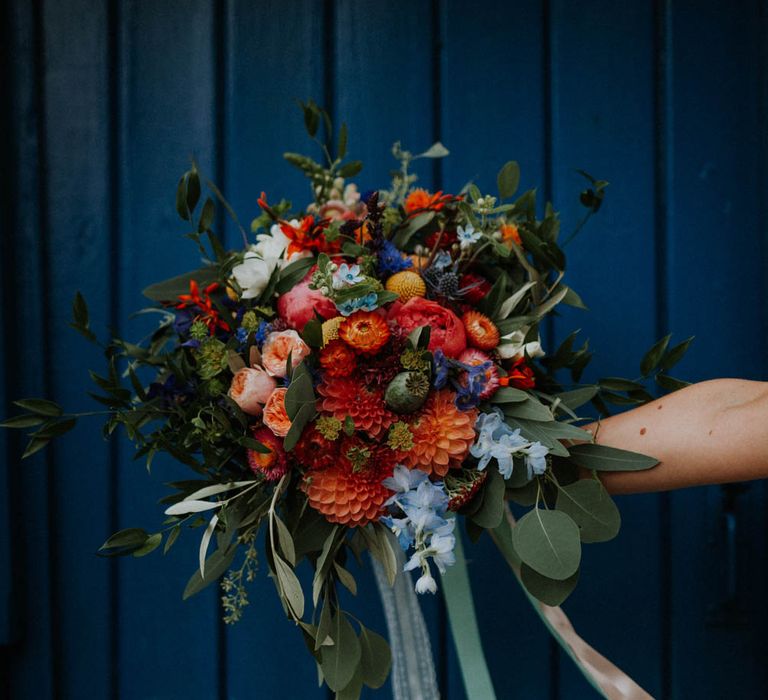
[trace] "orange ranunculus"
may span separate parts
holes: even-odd
[[[330,340],[320,351],[319,361],[326,377],[346,377],[352,374],[357,366],[356,355],[350,346],[338,339]]]
[[[274,390],[270,396],[264,408],[263,417],[264,424],[276,435],[280,437],[285,437],[291,426],[291,422],[287,414],[285,406],[285,396],[288,388],[281,387]]]
[[[310,349],[295,330],[288,330],[277,332],[273,332],[268,335],[261,351],[262,359],[262,365],[271,376],[287,377],[287,362],[289,355],[291,359],[291,365],[295,368],[304,358],[310,354]]]
[[[390,331],[386,321],[378,313],[365,311],[356,311],[345,320],[339,327],[339,337],[351,347],[358,352],[366,354],[373,354],[382,348],[390,338]]]

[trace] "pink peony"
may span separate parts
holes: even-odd
[[[335,304],[319,290],[310,289],[309,287],[314,267],[303,281],[277,299],[277,310],[279,315],[289,326],[302,331],[306,323],[313,318],[316,310],[325,320],[338,315]]]
[[[287,377],[287,362],[290,354],[292,367],[296,367],[304,358],[310,354],[310,349],[295,330],[288,330],[279,332],[273,332],[268,335],[261,351],[262,364],[269,375],[280,377]]]
[[[262,414],[262,408],[276,387],[276,380],[261,368],[250,368],[246,367],[241,369],[234,375],[229,391],[229,395],[245,413],[256,416]]]
[[[461,319],[448,309],[433,301],[420,297],[415,297],[400,305],[394,305],[388,317],[407,333],[421,326],[430,326],[431,331],[428,349],[433,352],[437,349],[441,349],[447,357],[457,358],[467,347],[465,328]]]

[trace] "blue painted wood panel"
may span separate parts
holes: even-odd
[[[634,373],[644,348],[667,331],[698,337],[680,372],[692,381],[726,375],[768,380],[768,212],[766,208],[768,141],[768,13],[765,0],[633,3],[581,2],[460,3],[453,0],[402,2],[198,0],[179,2],[14,1],[6,4],[3,30],[13,59],[2,64],[8,101],[3,159],[0,397],[6,414],[10,397],[49,394],[77,409],[85,408],[86,367],[99,367],[101,358],[67,328],[71,297],[78,288],[88,296],[94,327],[112,326],[140,338],[153,322],[127,316],[142,305],[141,287],[199,262],[174,211],[174,182],[193,156],[230,199],[247,229],[261,190],[302,203],[309,196],[303,177],[282,161],[282,151],[308,147],[294,99],[314,98],[350,126],[350,151],[367,162],[358,180],[361,191],[387,182],[392,140],[417,152],[440,138],[453,153],[445,162],[417,166],[424,186],[457,191],[469,178],[491,191],[498,166],[510,158],[521,162],[523,187],[538,185],[541,199],[555,199],[566,233],[579,218],[577,167],[611,181],[605,206],[568,252],[570,280],[594,312],[563,311],[544,336],[551,346],[577,326],[597,350],[591,377]],[[187,533],[168,554],[110,564],[93,553],[113,528],[161,525],[162,483],[186,474],[177,464],[157,459],[150,475],[122,439],[104,444],[92,425],[84,425],[50,452],[20,465],[21,439],[0,434],[0,675],[10,697],[230,698],[277,697],[325,698],[298,632],[286,623],[266,575],[254,585],[243,623],[225,630],[215,588],[182,603],[181,590],[195,566],[197,533]],[[740,493],[718,487],[620,500],[625,527],[615,542],[587,547],[581,585],[565,607],[583,636],[634,676],[655,698],[759,697],[768,680],[760,652],[766,617],[766,484],[756,482]],[[485,645],[499,697],[587,698],[593,692],[542,631],[489,541],[468,551]],[[443,698],[465,697],[440,598],[425,599]],[[351,605],[374,629],[385,629],[370,572],[354,571],[363,592]],[[239,246],[239,231],[221,217],[228,245]]]

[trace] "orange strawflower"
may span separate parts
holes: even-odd
[[[481,350],[491,350],[497,347],[500,341],[500,335],[497,327],[488,317],[476,311],[472,310],[466,312],[462,317],[462,321],[466,331],[469,344]]]
[[[417,468],[430,474],[445,476],[451,468],[460,468],[475,438],[474,424],[477,416],[477,410],[460,411],[454,403],[455,393],[449,390],[443,389],[432,394],[410,427],[413,434],[413,448],[402,456],[403,463],[410,468]]]
[[[356,356],[353,350],[345,343],[341,340],[338,339],[329,341],[320,351],[319,356],[319,362],[324,371],[324,375],[328,377],[346,377],[352,374],[357,367]]]
[[[271,432],[267,427],[262,426],[253,430],[252,437],[268,448],[271,452],[265,453],[248,449],[247,454],[249,465],[254,473],[263,474],[267,481],[278,481],[288,470],[287,458],[282,445],[282,441]]]
[[[378,519],[384,513],[384,503],[393,493],[381,484],[383,480],[392,475],[396,458],[395,454],[385,446],[374,446],[352,438],[342,445],[340,458],[337,464],[321,471],[310,471],[304,478],[301,487],[307,495],[309,504],[329,521],[354,527],[363,526]]]
[[[500,232],[502,236],[502,242],[505,243],[512,241],[518,246],[522,246],[522,240],[517,226],[513,224],[502,224],[500,227]]]
[[[285,407],[285,395],[288,388],[281,387],[275,389],[270,396],[264,408],[263,415],[263,423],[276,435],[282,438],[286,436],[291,426],[291,422],[287,414]]]
[[[318,393],[323,397],[320,405],[322,412],[330,415],[343,422],[347,416],[351,417],[357,430],[364,431],[373,438],[378,437],[382,431],[388,429],[397,419],[394,413],[387,409],[384,399],[384,391],[380,388],[373,388],[362,384],[359,378],[334,378],[329,381],[320,383],[317,388]]]
[[[386,344],[390,336],[390,330],[385,320],[378,313],[365,311],[356,311],[345,320],[339,327],[339,337],[357,352],[368,354],[374,354]]]

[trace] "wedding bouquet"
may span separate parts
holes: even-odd
[[[548,203],[539,219],[534,189],[514,199],[520,172],[514,161],[502,166],[493,195],[470,184],[457,194],[417,189],[410,165],[419,158],[440,158],[449,152],[438,142],[419,156],[394,145],[399,166],[388,189],[360,192],[352,181],[363,164],[346,160],[346,126],[338,132],[336,154],[316,136],[322,128],[332,134],[328,115],[312,102],[303,105],[307,131],[321,146],[326,163],[289,152],[284,156],[310,179],[313,201],[301,212],[264,194],[242,249],[228,252],[213,229],[217,202],[235,216],[215,186],[198,211],[202,181],[195,165],[179,181],[175,205],[204,259],[204,267],[145,289],[162,321],[143,344],[112,337],[105,346],[107,374],[90,373],[101,392],[92,396],[107,408],[106,436],[121,425],[149,466],[158,452],[166,452],[191,469],[191,479],[173,483],[165,502],[166,526],[156,531],[134,528],[117,532],[101,547],[104,554],[143,556],[163,545],[166,553],[183,531],[200,528],[199,563],[184,592],[186,598],[221,577],[226,622],[237,622],[248,602],[247,582],[256,575],[262,534],[266,565],[287,616],[297,624],[329,688],[354,698],[363,686],[380,687],[391,665],[386,641],[340,608],[339,586],[357,592],[347,563],[367,549],[393,581],[398,572],[396,547],[406,552],[405,571],[414,571],[416,593],[435,593],[435,574],[453,565],[459,515],[471,539],[501,527],[507,499],[529,509],[511,532],[522,581],[531,594],[553,606],[565,599],[577,582],[582,544],[614,538],[620,525],[619,512],[597,478],[579,478],[591,470],[644,469],[656,464],[653,458],[593,444],[593,435],[577,427],[580,407],[591,402],[604,414],[608,403],[641,403],[652,398],[641,381],[607,378],[594,385],[578,385],[591,354],[586,343],[577,349],[574,333],[546,355],[538,328],[560,303],[583,308],[580,297],[564,283],[565,257],[558,241],[559,217]],[[5,427],[34,427],[26,456],[73,426],[77,417],[47,399],[16,401],[28,413],[6,420]],[[670,349],[668,336],[653,347],[643,359],[642,380],[651,376],[666,390],[682,384],[664,373],[682,356],[688,341]],[[607,183],[584,174],[589,186],[580,196],[588,217],[599,209]],[[76,295],[73,326],[95,343],[84,299]],[[295,569],[306,560],[314,573],[311,590],[304,590]]]

